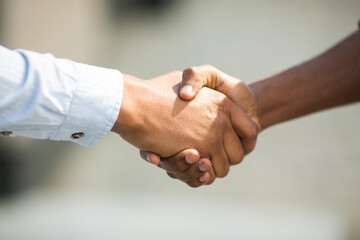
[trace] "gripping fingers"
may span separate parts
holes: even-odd
[[[190,186],[191,187],[198,187],[204,185],[208,185],[214,182],[215,178],[215,174],[213,168],[210,166],[212,165],[210,160],[205,158],[201,158],[200,161],[193,165],[187,170],[181,173],[171,173],[167,172],[167,173],[171,178],[178,179],[184,182]]]
[[[196,150],[192,149],[187,149],[185,150],[180,152],[171,157],[165,158],[160,158],[160,156],[152,152],[140,151],[140,156],[145,160],[155,165],[157,165],[165,170],[169,172],[181,172],[185,170],[195,163],[200,159],[200,155],[199,154]]]
[[[191,187],[195,188],[204,185],[208,185],[212,184],[215,180],[216,176],[213,168],[210,168],[209,171],[205,172],[200,178],[194,179],[190,181],[187,182],[187,184]]]
[[[214,182],[216,177],[213,167],[211,167],[208,172],[209,174],[209,179],[205,181],[204,180],[205,184],[205,185],[209,185],[213,183]],[[203,182],[202,179],[201,178],[199,179],[202,183]]]
[[[171,176],[184,182],[187,182],[198,179],[200,182],[200,179],[199,178],[203,176],[205,172],[207,172],[210,170],[211,166],[211,162],[209,159],[203,158],[201,160],[194,164],[186,170],[182,172],[171,172]],[[210,179],[206,179],[204,180],[209,180]],[[204,183],[206,181],[202,182]]]
[[[182,151],[175,155],[171,157],[167,158],[162,158],[158,166],[162,168],[168,172],[174,173],[175,172],[182,172],[189,168],[190,167],[195,163],[199,161],[200,157],[199,153],[196,150],[192,149],[187,149],[183,151]]]
[[[234,129],[240,138],[241,138],[244,150],[245,155],[249,153],[254,149],[256,142],[257,137],[259,130],[257,124],[253,121],[251,119],[242,109],[238,107],[235,103],[231,102],[230,111],[230,117],[232,125]]]
[[[228,157],[223,147],[222,146],[219,150],[215,151],[215,154],[213,154],[211,159],[216,177],[224,177],[228,174],[230,166],[229,162]]]
[[[240,139],[237,135],[233,129],[231,129],[231,131],[226,132],[226,134],[224,136],[224,148],[229,159],[230,165],[234,165],[240,163],[243,159],[244,155],[244,151],[243,146]]]

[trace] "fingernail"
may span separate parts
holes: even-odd
[[[147,162],[152,163],[150,160],[150,158],[148,154],[145,155],[146,161],[149,161]]]
[[[200,171],[204,172],[209,170],[208,166],[203,162],[201,163],[200,163],[199,167]]]
[[[194,88],[190,85],[184,85],[181,89],[181,93],[182,93],[192,96],[194,93]]]
[[[201,182],[205,182],[206,180],[206,179],[205,175],[204,175],[200,177],[199,180]]]
[[[148,154],[147,154],[143,152],[140,153],[140,154],[143,159],[149,162],[150,162],[150,158],[149,158]]]
[[[186,155],[185,158],[186,162],[190,164],[192,164],[196,162],[197,160],[195,156],[191,155]]]

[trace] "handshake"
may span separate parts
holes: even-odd
[[[197,67],[190,67],[182,72],[178,71],[169,73],[146,81],[138,79],[128,75],[124,75],[124,91],[121,110],[112,131],[116,132],[127,141],[142,150],[141,155],[144,159],[164,169],[170,177],[178,179],[193,187],[198,187],[204,184],[210,184],[218,177],[223,177],[227,175],[230,166],[240,163],[246,154],[250,153],[254,148],[259,130],[261,129],[257,111],[256,99],[251,89],[243,82],[222,72],[214,67],[209,65]]]
[[[254,149],[258,133],[269,126],[329,108],[360,101],[360,31],[356,31],[341,42],[322,54],[301,64],[257,81],[247,84],[209,65],[188,68],[183,71],[172,72],[146,81],[123,74],[123,94],[117,95],[122,86],[119,80],[120,72],[109,69],[98,68],[24,50],[12,51],[0,46],[0,88],[0,136],[24,136],[41,139],[48,138],[55,140],[70,140],[89,147],[107,133],[109,127],[127,141],[142,150],[140,155],[148,161],[164,169],[170,177],[178,179],[193,187],[213,183],[216,177],[225,177],[231,166],[239,163]],[[103,82],[103,78],[109,78],[109,82]],[[89,91],[82,91],[88,87]]]
[[[190,67],[182,72],[174,72],[146,81],[140,80],[130,76],[124,75],[124,91],[121,110],[112,131],[119,134],[130,143],[142,150],[140,155],[148,161],[164,169],[170,177],[183,181],[193,188],[206,184],[210,184],[218,177],[224,177],[229,171],[230,166],[241,162],[245,155],[251,152],[254,148],[259,131],[275,124],[329,108],[360,101],[360,31],[357,31],[335,46],[324,53],[308,61],[284,71],[254,82],[247,85],[235,78],[226,74],[211,66]]]

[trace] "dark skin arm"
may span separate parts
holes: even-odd
[[[180,89],[180,95],[183,99],[192,100],[202,87],[210,87],[223,93],[244,109],[254,122],[256,122],[261,131],[270,126],[322,110],[355,102],[360,101],[360,33],[359,31],[352,34],[332,48],[319,56],[299,65],[284,71],[248,84],[252,94],[243,94],[245,88],[240,84],[234,84],[233,77],[226,74],[211,66],[204,66],[192,68],[193,74],[183,79],[182,86],[188,85],[193,86]],[[148,154],[150,161],[155,163],[160,162],[160,158],[154,154]],[[174,156],[173,160],[182,161]],[[189,168],[196,167],[189,164]]]
[[[360,32],[356,32],[334,47],[323,54],[309,61],[283,72],[249,84],[255,94],[259,111],[260,125],[264,129],[275,124],[299,117],[314,112],[358,101],[360,100]]]

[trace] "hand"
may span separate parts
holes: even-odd
[[[215,174],[210,160],[206,158],[200,158],[200,154],[195,150],[191,149],[187,149],[179,153],[172,157],[168,158],[162,158],[161,162],[158,155],[148,152],[140,151],[141,157],[149,162],[154,164],[166,170],[168,175],[172,178],[179,179],[187,184],[192,187],[198,187],[204,184],[211,184],[215,179]]]
[[[230,164],[235,164],[241,162],[243,154],[242,146],[238,135],[245,139],[256,137],[257,127],[246,114],[224,95],[210,89],[201,90],[194,101],[188,102],[181,100],[177,94],[180,84],[182,72],[174,72],[150,80],[144,81],[125,75],[123,100],[121,110],[112,131],[116,132],[129,142],[138,148],[157,153],[164,157],[171,156],[185,149],[197,149],[201,155],[211,159],[214,172],[218,177],[223,177],[228,173]],[[234,124],[235,131],[232,126],[231,121],[239,124]]]
[[[181,87],[179,94],[183,100],[192,100],[204,86],[223,93],[245,111],[248,116],[256,123],[259,132],[261,128],[258,113],[258,108],[255,96],[250,88],[244,83],[241,80],[224,73],[211,65],[204,65],[196,67],[190,67],[184,70],[183,73]],[[253,138],[251,143],[245,143],[248,153],[252,151],[256,143]]]
[[[248,86],[239,80],[222,72],[214,67],[209,65],[205,65],[198,67],[191,67],[184,70],[182,78],[182,87],[180,91],[180,97],[185,100],[192,100],[204,86],[212,88],[225,94],[237,104],[242,107],[249,116],[256,124],[258,133],[260,128],[259,119],[257,113],[257,105],[253,94]],[[141,156],[150,162],[159,166],[169,172],[169,168],[173,171],[179,163],[176,161],[185,161],[178,156],[183,154],[182,152],[170,159],[161,159],[161,162],[159,156],[153,153],[141,152]],[[203,184],[211,184],[214,180],[210,174],[210,180],[204,181],[199,181],[200,178],[202,180],[207,179],[208,174],[205,174],[199,178],[197,174],[190,176],[182,174],[183,175],[178,174],[178,179],[182,180],[190,178],[198,179],[198,183],[196,187],[200,186]],[[254,148],[256,141],[256,137],[251,139],[242,139],[244,150],[244,155],[250,153]],[[193,173],[194,169],[198,168],[197,163],[193,166],[188,166],[185,173]],[[166,165],[162,164],[164,162],[169,162]],[[181,167],[177,171],[182,172]],[[206,166],[211,169],[209,165]]]

